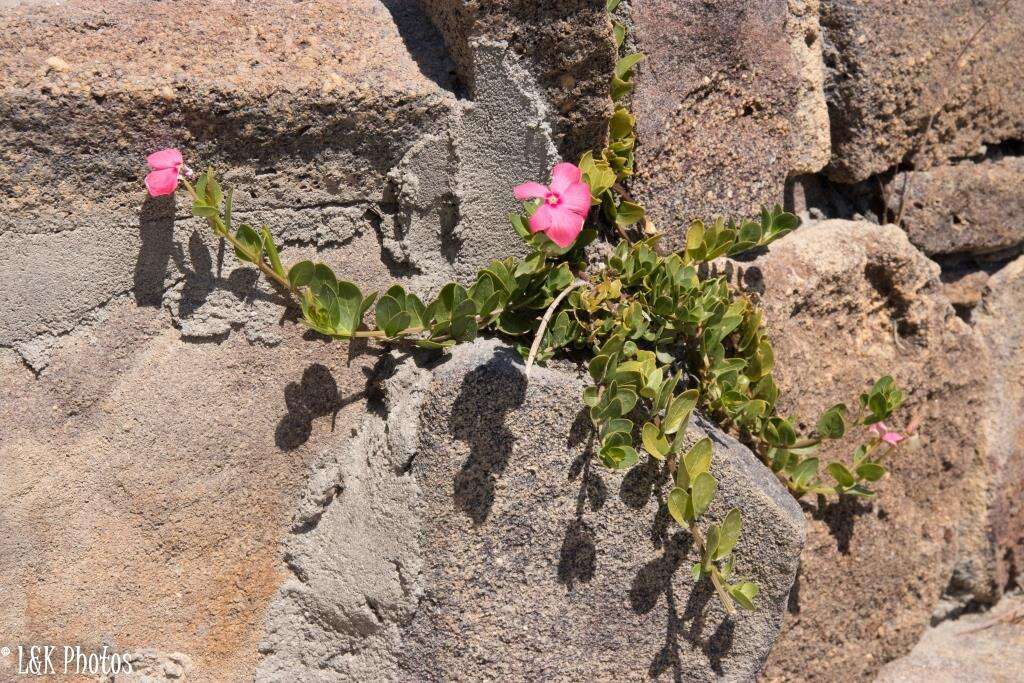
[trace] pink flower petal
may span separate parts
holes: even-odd
[[[550,205],[545,203],[538,207],[529,220],[530,231],[534,233],[545,231],[551,228],[553,224],[555,210]]]
[[[178,176],[178,171],[175,167],[151,171],[145,178],[145,182],[150,195],[154,197],[173,194],[177,187],[179,181]]]
[[[551,188],[555,193],[562,194],[572,185],[580,182],[582,176],[582,172],[578,167],[573,164],[563,162],[555,166],[552,170],[552,175]]]
[[[895,445],[902,441],[905,437],[895,432],[887,432],[880,438],[884,441],[890,444]]]
[[[559,207],[564,207],[579,215],[586,216],[591,208],[591,194],[589,186],[586,183],[580,182],[571,185],[560,195],[562,202]]]
[[[174,168],[176,171],[178,166],[183,165],[183,158],[179,150],[172,148],[167,148],[150,154],[147,158],[147,162],[150,167],[157,170]]]
[[[528,182],[515,187],[514,192],[516,199],[523,201],[534,199],[542,199],[548,194],[548,188],[540,183],[534,182]]]
[[[565,248],[571,245],[582,230],[584,223],[584,217],[566,208],[562,205],[551,210],[552,220],[552,226],[544,233],[560,247]]]

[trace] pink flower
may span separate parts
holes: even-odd
[[[150,154],[147,158],[147,163],[153,170],[146,176],[145,181],[149,194],[154,197],[173,194],[178,185],[182,168],[187,175],[192,173],[184,164],[182,155],[178,149],[168,148]]]
[[[892,445],[895,445],[904,440],[904,436],[894,431],[892,431],[886,426],[884,422],[878,422],[869,426],[869,431],[876,435],[881,440]]]
[[[531,232],[543,232],[560,247],[565,248],[572,244],[582,230],[587,215],[591,206],[591,193],[588,184],[582,181],[582,171],[572,163],[559,163],[552,170],[551,186],[547,187],[537,182],[528,182],[516,187],[514,191],[516,198],[522,201],[538,199],[543,201],[530,218],[529,223]]]

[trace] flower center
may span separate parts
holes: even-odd
[[[545,202],[549,205],[553,207],[557,206],[561,203],[561,199],[559,195],[553,192],[549,192],[545,198]]]

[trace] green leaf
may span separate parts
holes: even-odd
[[[263,227],[261,233],[263,245],[266,252],[272,268],[274,272],[283,277],[286,275],[280,259],[276,245],[272,236],[267,228]]]
[[[757,585],[749,582],[746,582],[741,584],[729,587],[729,593],[734,600],[744,609],[751,610],[755,610],[754,600],[759,593],[759,589]]]
[[[635,66],[645,59],[645,55],[641,53],[634,53],[623,57],[616,63],[614,71],[616,77],[623,79],[630,73]]]
[[[599,388],[596,386],[588,386],[583,393],[583,401],[586,406],[591,408],[597,405],[599,401]]]
[[[194,216],[203,218],[214,217],[218,215],[217,209],[197,201],[192,204],[192,211]]]
[[[621,0],[606,0],[606,12],[610,13],[614,11],[620,3]]]
[[[389,338],[394,338],[408,327],[411,321],[411,315],[405,310],[404,301],[398,301],[393,295],[389,294],[382,297],[377,303],[375,311],[377,325],[382,329]]]
[[[235,235],[236,239],[242,243],[247,249],[249,253],[245,253],[236,247],[234,250],[236,257],[241,261],[257,263],[261,260],[263,249],[263,241],[261,236],[250,226],[246,224],[242,224],[238,229]]]
[[[632,447],[625,445],[604,446],[600,452],[600,457],[603,463],[608,467],[612,469],[627,469],[635,465],[638,460],[638,454]]]
[[[727,514],[720,527],[719,542],[714,557],[716,560],[725,558],[730,554],[738,541],[741,531],[741,512],[737,509],[733,507]]]
[[[862,478],[870,482],[875,482],[885,475],[886,469],[882,466],[876,463],[866,462],[857,467],[857,474]]]
[[[701,474],[709,470],[713,452],[712,442],[709,438],[705,437],[694,444],[683,458],[682,464],[686,471],[691,481]]]
[[[288,273],[288,279],[292,286],[296,288],[308,285],[312,280],[314,272],[314,265],[312,261],[306,260],[294,264],[290,269]]]
[[[843,404],[838,404],[830,408],[823,413],[817,424],[817,431],[823,437],[830,439],[840,439],[845,433],[846,428],[845,419],[845,415],[847,411],[847,407]]]
[[[643,206],[629,201],[624,200],[618,205],[615,220],[620,227],[628,227],[642,220],[646,214]]]
[[[827,466],[827,470],[832,477],[843,487],[852,487],[855,483],[855,478],[843,464],[838,462],[832,462]]]
[[[669,511],[673,518],[682,526],[686,527],[691,519],[690,514],[691,510],[690,505],[690,497],[688,493],[680,488],[676,487],[671,490],[668,495],[667,502]]]
[[[338,309],[336,331],[341,336],[349,336],[359,328],[362,322],[363,306],[364,299],[360,290],[355,284],[345,281],[337,281],[337,305]]]
[[[792,472],[792,477],[799,487],[806,486],[816,474],[820,463],[819,458],[808,458],[801,462]]]
[[[625,25],[618,21],[614,21],[613,24],[613,32],[616,43],[616,47],[620,48],[624,42],[627,34],[627,29]]]
[[[662,461],[670,450],[670,443],[660,432],[657,426],[651,422],[647,422],[643,425],[642,432],[642,441],[645,449],[654,457]]]
[[[667,408],[665,420],[663,424],[663,432],[666,434],[674,434],[685,426],[686,422],[697,403],[699,392],[697,389],[690,389],[680,394],[672,399]]]
[[[712,500],[717,489],[717,481],[713,476],[708,473],[702,473],[693,480],[691,488],[692,494],[692,503],[695,518],[701,516],[708,508]]]

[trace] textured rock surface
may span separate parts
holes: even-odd
[[[124,298],[107,306],[105,322],[58,339],[48,368],[36,378],[9,349],[0,351],[0,459],[5,465],[0,490],[4,503],[0,516],[0,572],[5,578],[0,617],[9,644],[77,643],[87,650],[107,644],[117,651],[154,649],[166,653],[181,653],[197,680],[251,681],[268,603],[287,574],[277,543],[290,532],[294,504],[320,459],[324,443],[342,441],[365,407],[365,380],[376,359],[369,355],[346,363],[345,347],[302,339],[302,327],[290,321],[282,326],[280,347],[251,346],[239,335],[216,345],[184,342],[160,312]]]
[[[422,405],[420,445],[411,466],[422,494],[417,508],[423,557],[419,606],[410,623],[403,625],[402,666],[414,680],[482,679],[486,678],[600,680],[648,676],[692,680],[746,680],[755,677],[777,632],[803,539],[803,520],[794,501],[749,451],[705,423],[691,429],[694,441],[707,430],[716,443],[713,470],[722,485],[709,517],[720,518],[732,505],[742,508],[745,533],[738,547],[738,571],[761,584],[760,610],[727,621],[708,585],[693,586],[689,568],[695,558],[689,539],[658,506],[667,489],[654,471],[642,466],[625,475],[602,470],[587,454],[588,432],[578,397],[585,383],[573,373],[538,369],[527,386],[519,359],[510,348],[488,341],[455,350],[451,360],[436,369]]]
[[[987,613],[965,615],[954,621],[948,621],[928,630],[910,654],[886,665],[876,679],[877,683],[961,683],[968,680],[974,683],[1017,683],[1022,680],[1020,662],[1024,661],[1024,597],[1017,595],[1004,598],[997,607]],[[1013,615],[1019,616],[1014,624]]]
[[[957,253],[985,253],[1015,248],[1024,242],[1024,193],[1020,190],[1024,183],[1024,158],[1009,157],[995,161],[970,162],[938,167],[925,171],[898,173],[887,187],[888,209],[896,216],[902,202],[904,206],[904,225],[913,244],[929,255],[941,255]],[[907,191],[904,198],[903,188],[906,183]]]
[[[638,173],[634,186],[660,228],[678,239],[691,219],[720,215],[743,216],[756,214],[763,205],[782,203],[785,181],[789,175],[819,171],[828,161],[829,148],[816,0],[761,0],[757,2],[730,1],[713,3],[685,0],[633,0],[630,4],[638,49],[648,55],[638,77],[633,106],[638,119]]]
[[[958,562],[984,550],[975,546],[977,527],[983,523],[986,477],[982,461],[985,440],[978,427],[983,416],[986,382],[983,349],[968,326],[958,318],[940,292],[937,266],[915,250],[899,227],[842,221],[829,221],[805,226],[770,247],[770,251],[750,262],[735,264],[746,287],[760,295],[776,359],[776,377],[783,395],[782,411],[799,417],[803,428],[811,428],[821,411],[839,401],[850,403],[877,377],[890,372],[909,395],[899,418],[903,425],[916,415],[921,419],[919,451],[902,451],[891,460],[892,475],[878,483],[879,497],[870,503],[847,500],[818,509],[808,500],[808,538],[783,631],[769,661],[767,677],[795,680],[865,679],[886,661],[907,652],[925,627]],[[850,448],[825,451],[823,455],[848,458]]]
[[[422,6],[442,32],[462,79],[474,97],[480,87],[486,87],[486,75],[477,68],[474,40],[505,41],[521,56],[543,87],[548,101],[554,109],[555,139],[559,149],[566,158],[575,161],[582,152],[600,145],[605,140],[607,121],[612,112],[609,90],[609,83],[616,56],[610,23],[604,13],[604,4],[590,0],[563,0],[559,2],[524,2],[520,0],[414,0]]]
[[[990,473],[989,520],[986,536],[992,543],[990,571],[992,581],[997,589],[1024,585],[1024,257],[1020,257],[993,275],[988,281],[988,290],[976,315],[976,327],[988,349],[992,364],[991,389],[986,424],[989,445],[987,462]]]
[[[1024,21],[1024,3],[1019,0],[950,1],[912,0],[895,4],[889,0],[821,0],[821,13],[833,152],[828,174],[840,182],[857,182],[907,160],[918,163],[977,154],[985,144],[1021,138],[1024,133],[1024,92],[1019,86],[1019,66],[1022,56],[1021,26]],[[925,158],[912,159],[930,118],[937,113],[925,147]],[[985,31],[971,43],[971,37],[985,24]]]
[[[504,43],[473,42],[476,68],[482,80],[473,102],[458,100],[445,88],[450,69],[440,36],[413,4],[372,0],[314,5],[202,3],[204,22],[192,21],[187,3],[173,8],[123,0],[102,11],[85,2],[13,8],[0,17],[1,119],[0,248],[10,255],[0,275],[0,346],[13,347],[37,371],[45,367],[54,339],[98,318],[110,300],[130,293],[140,304],[166,306],[185,336],[213,340],[241,327],[251,342],[276,344],[274,295],[220,253],[205,227],[167,199],[143,199],[141,151],[176,144],[190,160],[227,167],[226,182],[245,190],[236,196],[236,217],[269,227],[284,242],[286,262],[316,255],[370,287],[400,276],[425,293],[454,276],[465,278],[479,266],[523,248],[503,216],[516,205],[509,188],[527,179],[543,177],[556,159],[548,105],[532,79]],[[212,43],[232,56],[233,72],[226,72]],[[229,28],[240,17],[248,22],[246,32]]]

